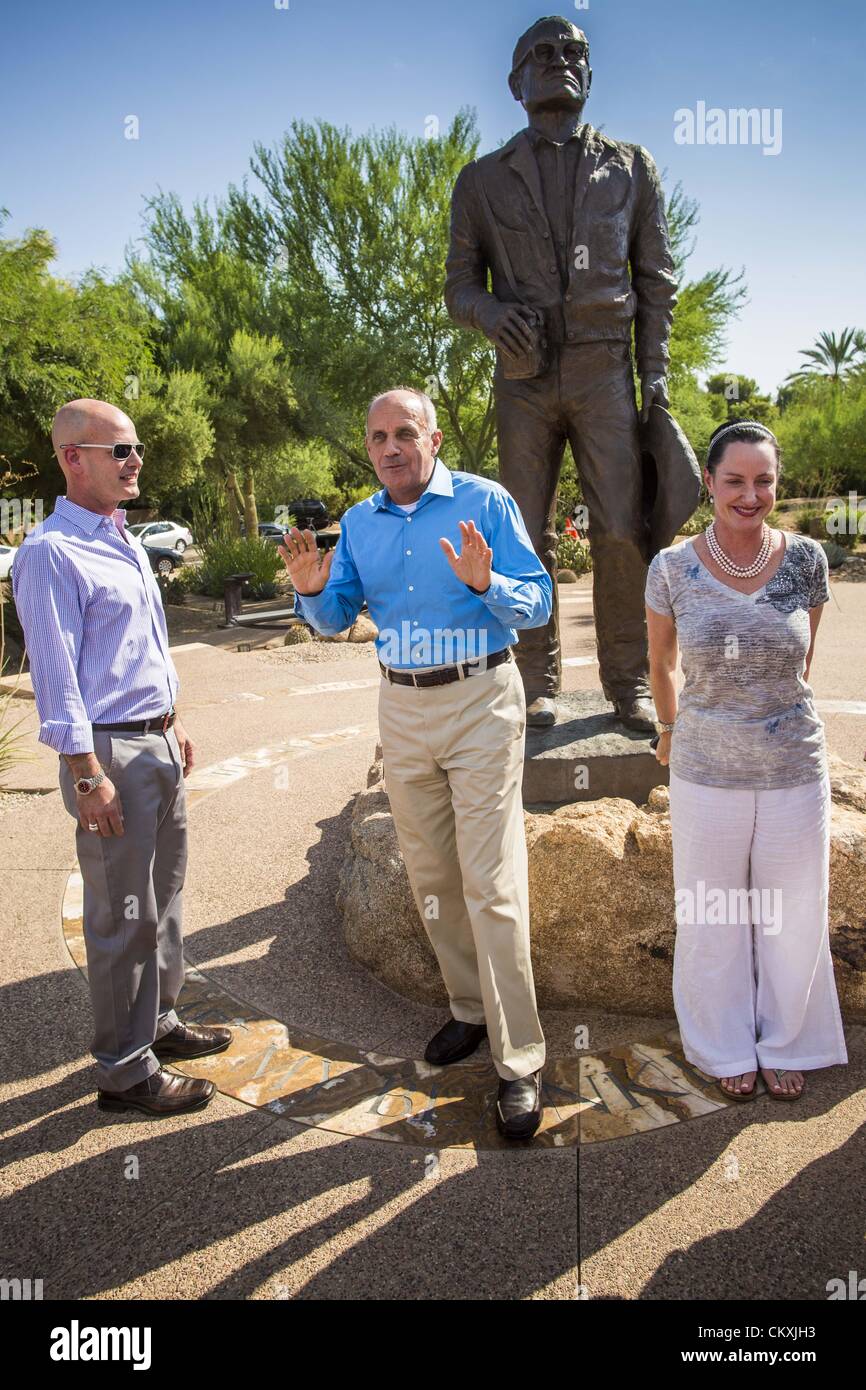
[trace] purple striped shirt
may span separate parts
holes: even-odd
[[[41,724],[39,739],[62,754],[93,752],[92,722],[106,723],[145,720],[166,712],[173,704],[180,683],[170,655],[165,616],[159,587],[142,543],[125,532],[125,513],[121,508],[108,517],[88,510],[59,496],[52,514],[29,533],[16,554],[12,569],[13,595],[26,642],[34,693]]]

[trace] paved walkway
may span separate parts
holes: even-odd
[[[159,1123],[101,1114],[95,1110],[88,991],[76,961],[81,959],[72,826],[56,788],[56,757],[31,738],[34,760],[15,774],[16,785],[46,790],[1,812],[4,940],[0,1034],[4,1123],[0,1152],[0,1277],[43,1278],[45,1298],[574,1298],[579,1291],[592,1298],[826,1298],[827,1281],[863,1267],[862,1126],[866,1111],[866,1028],[848,1028],[851,1065],[817,1074],[800,1104],[723,1105],[679,1064],[673,1020],[547,1013],[549,1119],[542,1139],[530,1146],[504,1147],[489,1122],[488,1100],[496,1081],[486,1053],[436,1083],[418,1058],[443,1015],[390,993],[347,956],[334,900],[353,794],[363,783],[376,746],[376,662],[369,647],[237,653],[237,634],[182,634],[175,648],[185,720],[198,748],[199,769],[189,784],[191,857],[187,896],[188,1016],[238,1019],[238,1042],[224,1058],[209,1059],[221,1093],[202,1114]],[[814,678],[834,751],[854,761],[866,747],[863,651],[866,587],[836,584],[821,634]],[[562,590],[568,689],[595,687],[590,593],[586,582]],[[574,1023],[589,1024],[593,1058],[575,1062]]]

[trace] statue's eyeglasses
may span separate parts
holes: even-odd
[[[588,44],[583,41],[570,39],[568,40],[548,40],[536,42],[517,66],[521,66],[530,58],[541,66],[546,66],[561,56],[568,65],[584,63],[588,58],[589,50]]]
[[[64,448],[70,447],[81,448],[95,448],[110,449],[114,459],[118,461],[127,460],[133,450],[138,454],[139,459],[144,460],[145,445],[141,443],[115,443],[114,445],[104,444],[67,444],[59,447]]]

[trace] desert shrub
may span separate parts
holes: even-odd
[[[195,565],[184,565],[167,576],[157,575],[158,581],[164,603],[182,606],[188,593],[200,591],[201,577],[201,566]]]
[[[701,502],[692,515],[679,529],[679,535],[691,537],[702,534],[713,519],[713,508],[709,502]]]
[[[814,506],[807,506],[797,511],[795,515],[795,524],[798,532],[805,535],[813,535],[817,524],[823,522],[825,513],[821,508]]]
[[[556,556],[556,563],[557,569],[570,570],[579,576],[591,571],[592,567],[589,544],[568,536],[560,536],[557,543]]]
[[[223,597],[225,579],[231,574],[248,573],[252,575],[244,594],[252,600],[271,598],[276,594],[276,577],[284,566],[275,544],[253,537],[238,537],[216,536],[200,545],[202,560],[200,568],[200,591],[212,597]]]
[[[846,558],[846,550],[834,541],[821,541],[820,543],[825,552],[830,569],[835,569],[840,567]]]
[[[866,538],[866,506],[857,500],[845,502],[838,499],[833,499],[840,504],[835,506],[828,506],[824,519],[827,537],[840,546],[853,549],[860,539]]]

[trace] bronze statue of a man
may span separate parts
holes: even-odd
[[[644,419],[653,403],[667,407],[668,344],[675,298],[675,278],[660,183],[654,161],[643,147],[607,138],[580,119],[592,83],[587,36],[565,18],[541,18],[517,41],[508,86],[528,113],[528,126],[499,150],[465,166],[455,182],[445,296],[448,311],[458,324],[483,331],[497,348],[495,389],[500,479],[518,503],[534,545],[551,575],[555,576],[557,486],[566,440],[571,446],[588,511],[598,656],[603,690],[628,728],[653,729],[655,713],[649,693],[644,597],[647,525],[642,488],[642,465],[630,346],[633,322]],[[548,626],[522,633],[517,655],[525,687],[530,725],[553,724],[561,673],[557,604]]]

